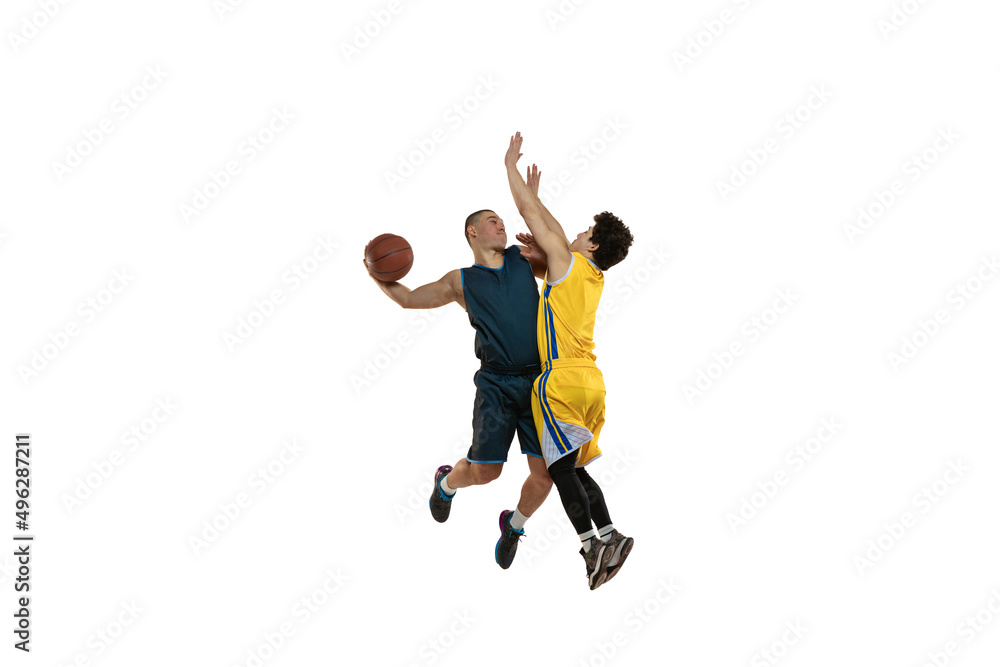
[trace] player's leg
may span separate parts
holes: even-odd
[[[586,493],[592,519],[596,525],[601,538],[605,539],[604,528],[612,524],[603,492],[597,482],[592,478],[584,467],[600,456],[599,440],[604,421],[604,398],[603,379],[587,372],[588,384],[595,385],[599,382],[601,387],[591,387],[587,392],[588,407],[585,415],[586,425],[593,435],[589,442],[581,447],[577,459],[577,474]]]
[[[612,556],[612,550],[606,548],[606,544],[602,541],[593,527],[589,499],[577,472],[576,463],[576,452],[570,452],[552,463],[547,469],[558,491],[564,508],[582,543],[580,552],[586,562],[588,580],[591,590],[595,589],[606,581],[606,567]]]
[[[564,509],[586,550],[590,538],[597,535],[597,531],[593,528],[589,498],[575,466],[576,455],[572,452],[559,459],[549,466],[548,471],[557,489]]]
[[[438,468],[434,480],[434,489],[431,496],[430,505],[432,515],[439,523],[446,521],[450,513],[451,503],[458,489],[478,485],[484,485],[498,478],[502,471],[503,463],[486,463],[470,462],[466,457],[457,462],[454,467],[445,465]]]
[[[522,486],[520,497],[517,506],[517,512],[527,518],[532,516],[542,505],[553,487],[553,482],[542,458],[531,455],[527,455],[529,474]],[[520,528],[523,524],[515,527]]]
[[[523,528],[524,521],[534,513],[542,504],[551,490],[553,483],[544,460],[532,410],[531,392],[534,378],[530,376],[521,377],[521,393],[518,406],[520,413],[517,425],[517,434],[522,453],[526,455],[529,469],[529,474],[522,486],[520,498],[512,522],[517,530]]]
[[[529,517],[540,507],[551,490],[552,481],[547,471],[539,442],[532,411],[531,396],[533,383],[536,375],[525,375],[512,378],[508,384],[510,391],[508,396],[512,408],[518,412],[517,435],[522,453],[526,455],[529,468],[529,474],[522,486],[519,502],[514,510],[504,509],[499,518],[500,537],[495,548],[495,559],[498,565],[505,569],[509,568],[515,556],[518,542],[524,534],[524,526]]]
[[[612,523],[603,492],[599,485],[589,474],[585,468],[580,467],[575,470],[587,497],[591,518],[598,529],[600,534],[604,527]],[[605,535],[601,534],[602,540]]]
[[[602,490],[596,481],[589,474],[583,466],[600,455],[599,440],[604,423],[604,401],[605,395],[603,377],[598,373],[589,373],[591,386],[587,418],[587,426],[594,434],[592,440],[580,451],[579,460],[583,465],[577,468],[577,474],[587,494],[593,522],[597,527],[599,538],[608,543],[608,548],[612,550],[612,557],[608,564],[606,582],[611,580],[617,573],[629,554],[634,543],[634,539],[621,534],[613,525]]]
[[[489,484],[501,475],[504,463],[492,463],[470,462],[468,458],[461,458],[442,482],[442,487],[445,488],[446,493],[453,494],[455,490],[472,486]]]
[[[605,501],[603,492],[597,483],[584,468],[580,467],[576,470],[588,498],[592,519],[597,528],[599,538],[608,544],[608,548],[612,550],[612,555],[607,567],[607,577],[605,583],[610,580],[616,575],[631,551],[634,542],[633,538],[625,536],[617,530],[613,524]]]
[[[495,547],[495,559],[498,565],[505,569],[509,568],[515,556],[519,539],[525,534],[524,527],[526,522],[542,504],[548,495],[553,485],[543,459],[532,455],[527,455],[529,474],[522,486],[520,499],[515,510],[502,510],[499,521],[501,535]]]
[[[493,374],[479,370],[474,379],[477,389],[473,412],[473,440],[468,455],[453,466],[440,466],[435,474],[434,485],[429,502],[432,517],[439,522],[446,521],[450,513],[451,504],[457,490],[470,486],[486,484],[496,479],[501,474],[516,427],[516,417],[511,417],[505,407],[502,388],[497,377]]]
[[[550,476],[558,490],[564,508],[586,549],[590,537],[597,534],[593,530],[589,498],[577,473],[577,464],[583,465],[590,462],[590,458],[579,459],[581,454],[587,454],[594,439],[594,433],[583,426],[587,404],[586,383],[582,382],[577,368],[565,368],[546,371],[535,384],[532,398],[541,445]]]
[[[606,567],[613,554],[594,529],[591,521],[595,518],[601,521],[609,519],[603,497],[594,496],[594,511],[588,490],[578,474],[578,470],[599,456],[598,437],[603,421],[603,404],[604,392],[603,379],[596,368],[578,367],[566,367],[552,371],[537,384],[538,406],[542,413],[543,422],[540,434],[543,451],[554,483],[559,491],[564,507],[583,544],[581,552],[587,564],[588,577],[592,590],[606,581]],[[591,490],[597,485],[586,474]]]

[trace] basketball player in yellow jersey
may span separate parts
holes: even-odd
[[[612,523],[602,491],[584,467],[602,454],[597,444],[604,421],[605,390],[603,377],[595,362],[593,333],[604,280],[604,271],[625,259],[634,237],[620,219],[607,211],[594,216],[594,224],[571,241],[537,197],[539,173],[534,164],[528,171],[528,184],[523,180],[517,168],[522,138],[519,132],[512,138],[504,160],[514,202],[532,234],[518,237],[529,249],[521,253],[544,255],[547,269],[538,308],[537,335],[542,371],[533,384],[532,409],[546,466],[568,515],[581,540],[590,588],[595,589],[617,574],[634,542],[617,531]]]

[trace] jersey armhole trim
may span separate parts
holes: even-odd
[[[462,292],[462,298],[464,302],[465,300],[464,277],[464,267],[459,269],[460,272]],[[468,312],[468,308],[462,308],[467,312]]]
[[[572,272],[575,261],[575,253],[571,253],[571,262],[567,271],[565,275],[559,279],[555,281],[548,281],[546,278],[546,286],[552,286],[557,285],[565,280],[570,274]]]

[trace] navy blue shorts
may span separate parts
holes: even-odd
[[[522,453],[541,458],[542,454],[532,413],[531,397],[534,380],[539,376],[539,370],[499,372],[483,367],[473,376],[477,389],[473,413],[473,436],[467,459],[473,463],[502,463],[507,461],[507,454],[516,431]]]

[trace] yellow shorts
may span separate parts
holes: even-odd
[[[601,455],[598,440],[605,418],[605,388],[603,375],[592,360],[580,358],[554,359],[551,364],[543,364],[543,371],[533,384],[532,397],[532,411],[546,467],[568,454],[576,455],[576,466],[584,466]]]

